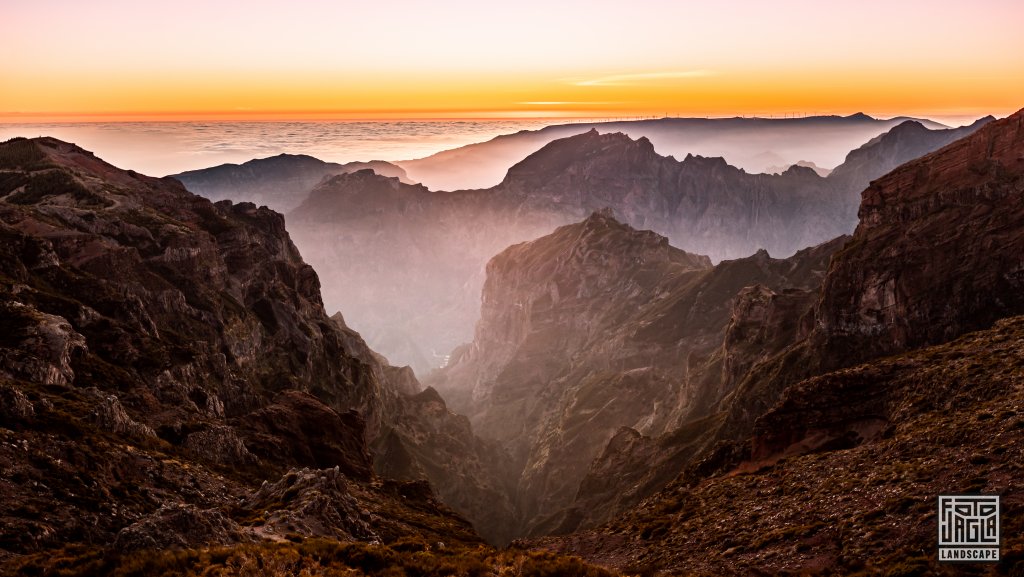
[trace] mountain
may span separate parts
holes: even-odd
[[[427,480],[449,483],[479,501],[490,496],[475,476],[489,447],[473,437],[466,422],[422,390],[409,369],[390,366],[337,316],[328,318],[321,302],[318,278],[291,243],[282,215],[249,203],[213,202],[190,193],[174,178],[155,179],[115,168],[78,147],[50,138],[12,140],[0,144],[0,465],[0,574],[106,574],[146,565],[146,572],[186,572],[186,568],[255,563],[267,574],[283,574],[282,555],[293,571],[326,563],[359,569],[370,555],[379,568],[413,563],[434,573],[460,555],[485,568],[511,562],[549,568],[566,562],[553,557],[498,553],[485,547],[470,524],[439,501]],[[402,463],[377,449],[386,444],[405,444],[413,458]],[[397,471],[403,463],[416,473],[389,480],[374,470]]]
[[[790,165],[784,166],[769,166],[763,171],[768,174],[779,174],[784,172],[792,166],[803,167],[809,168],[815,171],[820,177],[827,177],[832,171],[832,169],[824,168],[819,166],[813,162],[801,160]]]
[[[689,433],[709,440],[676,469],[683,474],[627,514],[603,527],[531,543],[620,567],[670,568],[713,573],[830,571],[876,573],[886,569],[906,573],[941,572],[935,556],[935,495],[968,493],[1001,494],[1003,507],[1002,571],[1013,572],[1024,556],[1020,519],[1024,487],[1017,469],[1024,446],[1019,415],[1024,313],[1020,257],[1024,235],[1024,109],[874,180],[863,194],[857,231],[832,259],[806,331],[797,332],[789,346],[755,366],[720,407],[710,430]],[[652,442],[622,434],[602,458],[605,463],[629,463]]]
[[[757,358],[750,350],[723,358],[723,345],[730,354],[737,349],[726,337],[733,302],[745,288],[754,285],[767,294],[782,293],[787,300],[819,285],[830,255],[840,241],[801,252],[789,259],[772,259],[763,251],[747,258],[711,265],[710,259],[675,249],[665,237],[619,223],[607,212],[597,212],[580,223],[561,227],[549,236],[508,248],[489,262],[483,291],[481,316],[473,343],[454,352],[449,366],[427,379],[461,412],[466,413],[480,436],[499,441],[509,452],[516,478],[517,534],[545,534],[572,521],[555,514],[571,505],[589,466],[620,428],[627,427],[655,435],[703,419],[731,390],[732,384],[722,377],[737,356]],[[805,298],[798,300],[806,310],[812,303]]]
[[[994,120],[993,116],[987,116],[976,121],[970,125],[951,129],[930,129],[918,121],[907,120],[850,152],[842,164],[838,166],[829,177],[843,188],[849,190],[862,190],[867,187],[870,181],[889,172],[904,163],[915,159],[973,133],[986,124]]]
[[[593,212],[609,207],[625,224],[663,234],[674,245],[718,260],[748,256],[763,248],[780,257],[854,231],[856,212],[863,179],[878,178],[911,147],[887,145],[885,138],[851,159],[850,177],[823,178],[807,167],[793,167],[778,175],[749,174],[720,159],[686,155],[681,161],[659,155],[650,140],[590,131],[548,143],[510,168],[500,183],[486,190],[434,191],[363,171],[326,179],[288,216],[289,230],[306,258],[324,279],[324,298],[329,308],[346,310],[350,321],[378,351],[422,375],[444,364],[449,352],[472,337],[487,260],[508,246],[542,236],[559,226],[580,221]],[[940,146],[948,134],[932,137],[928,130],[914,151]],[[832,119],[828,123],[861,122]]]
[[[534,211],[570,215],[577,219],[607,206],[631,226],[649,228],[668,237],[673,244],[710,256],[714,260],[742,257],[763,248],[770,253],[784,255],[848,232],[854,225],[855,213],[843,214],[845,196],[808,168],[794,167],[779,175],[749,174],[726,163],[724,159],[688,155],[681,161],[659,155],[646,137],[635,141],[622,134],[600,134],[594,131],[555,141],[510,168],[502,183],[490,192],[521,199],[524,206]]]
[[[650,120],[566,124],[549,126],[542,129],[499,136],[489,141],[440,152],[422,159],[401,161],[396,163],[407,171],[410,178],[433,189],[451,190],[488,188],[500,182],[508,168],[550,142],[596,129],[602,133],[621,132],[636,140],[647,137],[661,155],[681,158],[689,154],[710,157],[722,156],[731,164],[752,173],[765,172],[769,166],[788,165],[804,158],[823,166],[837,166],[850,150],[907,120],[907,118],[877,119],[860,113],[845,117],[825,116],[785,119],[749,118],[666,118]],[[928,120],[918,120],[930,129],[943,129],[948,127]]]
[[[332,177],[315,188],[304,203],[287,215],[290,233],[323,280],[325,302],[346,311],[348,322],[359,330],[377,351],[413,367],[420,376],[443,364],[445,355],[471,336],[479,307],[479,296],[487,260],[510,245],[546,234],[564,221],[556,215],[517,214],[517,203],[496,194],[431,191],[420,185],[411,185],[364,170]]]
[[[188,171],[170,176],[180,181],[192,192],[214,201],[227,200],[252,202],[258,206],[267,206],[275,211],[286,212],[299,205],[314,186],[326,177],[370,168],[381,175],[398,178],[404,182],[409,182],[404,170],[393,164],[382,161],[354,162],[343,164],[326,162],[307,155],[281,154],[273,157],[251,160],[242,164],[226,164],[204,169]]]

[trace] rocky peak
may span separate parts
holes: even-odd
[[[449,398],[461,398],[460,412],[468,413],[479,435],[500,442],[510,454],[511,475],[516,479],[517,533],[562,530],[608,518],[619,507],[655,490],[673,463],[624,497],[625,481],[645,477],[641,465],[634,477],[593,478],[632,458],[659,453],[650,436],[661,434],[675,424],[699,420],[730,391],[722,383],[721,348],[730,316],[731,302],[744,287],[760,283],[782,294],[772,298],[771,311],[751,317],[730,343],[731,367],[740,367],[744,356],[766,355],[777,348],[775,333],[791,334],[797,324],[778,319],[773,311],[791,312],[801,305],[809,307],[812,298],[790,298],[787,289],[817,287],[835,243],[802,252],[790,259],[772,259],[766,251],[711,267],[710,259],[673,248],[664,237],[620,223],[607,211],[600,211],[537,240],[512,246],[491,260],[482,296],[481,317],[473,343],[454,356],[450,365],[427,381]],[[588,475],[590,463],[604,452],[608,458]],[[741,348],[749,332],[751,345]],[[578,497],[579,507],[567,508]]]
[[[647,138],[633,139],[622,133],[599,134],[595,128],[587,132],[550,142],[509,169],[501,186],[521,189],[538,187],[548,180],[583,175],[605,174],[612,170],[640,173],[645,168],[665,159],[656,153],[652,144]]]

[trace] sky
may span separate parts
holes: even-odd
[[[477,0],[280,1],[0,0],[0,121],[250,119],[572,117],[771,115],[868,112],[877,115],[911,114],[934,117],[1005,115],[1024,106],[1024,3],[1019,0],[691,1],[526,0],[481,2]]]

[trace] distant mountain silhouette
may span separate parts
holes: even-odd
[[[596,129],[601,133],[621,132],[635,139],[647,137],[660,155],[682,158],[688,154],[724,157],[728,163],[752,173],[764,172],[770,166],[786,166],[802,159],[814,162],[820,166],[834,166],[841,163],[848,151],[903,122],[909,118],[877,119],[859,113],[849,116],[821,116],[785,119],[747,118],[667,118],[651,120],[583,123],[550,126],[541,129],[500,136],[488,141],[441,152],[421,159],[395,162],[408,172],[410,178],[433,189],[449,190],[486,188],[499,183],[508,168],[551,141]],[[930,129],[943,129],[948,127],[928,120],[919,121]]]
[[[215,201],[224,200],[243,200],[266,206],[277,211],[286,212],[298,206],[305,198],[311,189],[325,177],[369,168],[385,176],[396,177],[408,183],[405,171],[393,164],[382,161],[354,162],[343,164],[325,162],[309,155],[280,154],[272,157],[251,160],[242,164],[225,164],[209,168],[189,171],[170,176],[182,182],[190,191]]]

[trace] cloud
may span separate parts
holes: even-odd
[[[688,70],[686,71],[669,71],[612,75],[586,80],[574,80],[570,83],[579,86],[625,86],[651,83],[661,80],[669,80],[707,77],[715,73],[705,70]]]
[[[541,106],[575,105],[606,105],[621,104],[624,102],[616,101],[527,101],[515,103],[520,105]]]

